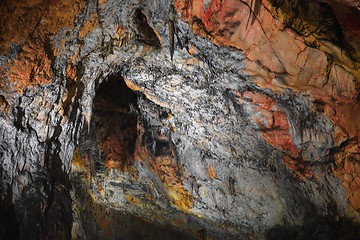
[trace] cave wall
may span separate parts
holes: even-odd
[[[0,14],[0,77],[0,165],[0,238],[39,239],[336,239],[354,239],[359,236],[360,206],[360,96],[359,92],[360,62],[360,13],[358,1],[342,1],[180,0],[132,1],[110,0],[13,1],[2,0]],[[143,230],[135,229],[129,222],[143,226]]]

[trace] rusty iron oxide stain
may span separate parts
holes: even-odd
[[[360,23],[357,17],[349,19],[350,12],[359,16],[359,9],[349,7],[336,1],[327,1],[334,10],[336,18],[331,17],[323,8],[317,14],[322,14],[331,21],[339,21],[332,24],[340,24],[341,30],[331,29],[320,31],[316,25],[318,20],[314,19],[299,19],[294,15],[301,14],[306,15],[306,11],[320,8],[319,3],[312,2],[305,6],[302,2],[294,12],[281,6],[277,7],[272,6],[273,1],[262,1],[262,6],[257,8],[256,12],[257,16],[249,25],[247,20],[253,17],[252,1],[220,0],[205,1],[201,0],[176,0],[174,5],[177,11],[181,13],[182,19],[190,24],[194,33],[210,39],[218,45],[235,47],[242,50],[247,58],[245,71],[251,76],[252,81],[262,88],[270,89],[279,94],[287,87],[296,92],[304,92],[314,98],[322,107],[318,110],[326,115],[335,125],[333,136],[336,144],[335,153],[330,153],[330,159],[334,159],[335,167],[334,173],[341,181],[347,194],[350,208],[355,212],[360,210],[359,168],[360,162],[360,119],[359,110],[360,75],[358,58],[360,51],[355,39],[359,37]],[[249,99],[259,114],[253,117],[253,122],[261,128],[261,134],[266,142],[275,147],[282,150],[287,156],[282,160],[289,168],[302,176],[311,176],[311,172],[302,165],[298,157],[300,152],[292,143],[286,115],[277,105],[275,101],[259,94],[248,92],[242,96]],[[347,44],[339,46],[352,49],[347,56],[338,54],[338,46],[333,46],[323,42],[322,39],[331,39],[335,40],[342,37]],[[300,29],[296,29],[298,23],[310,30],[314,28],[318,31],[308,35]],[[284,22],[294,28],[285,28]],[[340,30],[344,36],[337,36]],[[276,107],[278,111],[270,111]]]
[[[51,65],[55,55],[55,51],[51,46],[51,37],[61,28],[73,26],[74,18],[81,10],[85,5],[86,1],[78,0],[42,1],[36,0],[16,1],[6,0],[1,2],[0,15],[0,54],[8,53],[12,44],[20,46],[21,50],[16,59],[11,60],[2,66],[2,78],[7,78],[11,83],[15,83],[15,90],[22,91],[26,86],[52,82],[53,75]]]

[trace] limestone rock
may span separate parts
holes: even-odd
[[[360,92],[359,1],[343,1],[181,0],[127,0],[67,0],[44,2],[34,0],[24,1],[5,1],[0,1],[0,70],[0,238],[9,239],[302,239],[357,239],[360,235]]]

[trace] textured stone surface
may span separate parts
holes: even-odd
[[[0,52],[1,83],[0,96],[0,201],[0,238],[39,239],[328,239],[355,239],[359,237],[360,207],[360,173],[359,34],[360,29],[358,1],[299,1],[179,0],[131,1],[111,0],[69,1],[63,0],[43,3],[36,1],[1,1],[0,20],[1,25]],[[139,230],[128,222],[141,226]]]

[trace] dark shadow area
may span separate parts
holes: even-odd
[[[102,205],[92,202],[90,197],[87,192],[81,192],[81,189],[76,189],[77,196],[84,201],[84,210],[81,214],[81,221],[83,232],[85,233],[86,239],[91,240],[106,239],[129,240],[189,240],[194,239],[191,235],[176,229],[170,225],[161,225],[146,221],[136,216]]]
[[[105,111],[112,112],[129,113],[130,109],[130,105],[137,106],[137,95],[132,90],[128,88],[124,81],[123,77],[120,75],[111,75],[108,79],[103,81],[96,90],[96,93],[94,101],[94,107],[93,107],[95,111]]]
[[[72,215],[71,204],[71,200],[70,193],[71,185],[68,174],[63,170],[63,164],[59,156],[56,154],[51,156],[47,163],[48,171],[50,175],[50,182],[39,181],[37,186],[41,186],[41,184],[44,184],[44,189],[48,197],[48,200],[44,209],[41,204],[41,199],[39,199],[40,204],[39,209],[41,209],[43,215],[42,219],[45,231],[47,232],[43,239],[67,239],[71,238],[71,231],[73,220]]]
[[[57,153],[53,155],[50,150],[45,153],[46,159],[46,169],[40,174],[27,174],[25,170],[20,176],[28,181],[27,185],[23,186],[20,196],[16,196],[16,200],[13,200],[14,196],[11,186],[8,186],[4,197],[0,203],[0,239],[8,240],[24,239],[28,240],[47,239],[71,239],[72,218],[70,192],[69,191],[71,187],[68,180],[68,176],[63,170],[61,161]],[[56,143],[60,146],[57,139],[58,134],[54,134],[55,138],[50,139],[49,142]]]
[[[137,95],[130,89],[126,85],[123,79],[120,75],[114,75],[109,77],[106,81],[102,82],[96,91],[96,95],[94,100],[91,130],[89,134],[93,140],[91,148],[101,149],[102,154],[98,158],[97,162],[109,168],[114,167],[123,170],[130,163],[134,153],[136,139],[137,137],[137,117],[136,113],[137,101]],[[93,157],[89,155],[90,159]]]
[[[302,0],[304,1],[294,0],[289,1],[281,0],[270,0],[271,5],[283,13],[284,19],[283,17],[284,24],[289,26],[300,35],[309,36],[307,35],[312,34],[316,36],[320,39],[325,39],[342,46],[345,41],[341,27],[337,20],[333,10],[331,8],[326,2],[316,1]]]
[[[157,49],[161,49],[161,45],[160,41],[155,32],[150,26],[148,23],[147,17],[146,16],[141,9],[137,9],[134,14],[133,18],[135,24],[137,28],[137,36],[138,40],[147,44]]]
[[[272,229],[267,233],[266,238],[268,240],[334,240],[356,240],[360,239],[360,226],[348,219],[337,219],[330,217],[323,217],[316,216],[312,217],[305,218],[305,225],[298,227],[279,226]]]
[[[0,204],[0,239],[7,240],[18,239],[19,235],[19,224],[17,220],[15,212],[13,203],[12,202],[12,196],[11,187],[9,187],[6,195],[4,199]]]

